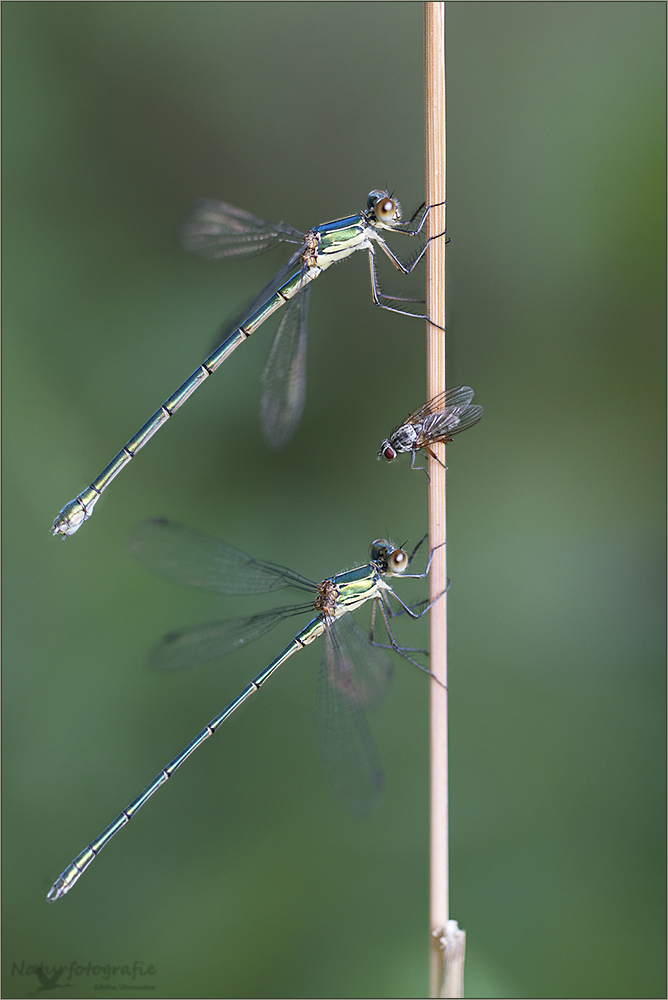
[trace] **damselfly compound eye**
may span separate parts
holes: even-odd
[[[377,539],[370,545],[370,555],[371,561],[381,566],[386,566],[387,564],[388,553],[393,550],[393,544],[385,539]]]
[[[389,569],[394,573],[400,573],[404,572],[408,565],[408,557],[406,552],[402,549],[397,549],[388,554],[388,560],[387,558]]]
[[[391,198],[384,196],[377,201],[375,205],[375,214],[377,219],[382,222],[387,223],[394,221],[397,217],[397,203]]]
[[[384,198],[388,198],[388,195],[386,191],[378,189],[374,189],[369,193],[367,201],[367,210],[374,210],[377,202]]]
[[[333,259],[340,261],[361,250],[370,254],[373,297],[377,305],[392,312],[420,317],[412,308],[400,308],[402,299],[387,298],[378,286],[373,259],[373,242],[404,273],[409,275],[422,256],[424,247],[403,262],[381,237],[381,230],[402,232],[415,237],[421,232],[424,215],[414,230],[401,224],[401,206],[389,191],[376,188],[369,193],[366,210],[318,225],[303,233],[284,223],[272,223],[224,202],[201,200],[179,229],[183,248],[210,259],[234,259],[259,253],[283,242],[293,246],[291,263],[254,300],[236,320],[236,329],[226,329],[225,338],[124,446],[102,473],[60,510],[51,527],[54,534],[65,538],[75,533],[92,514],[95,503],[114,478],[190,396],[272,313],[283,307],[287,332],[299,330],[299,336],[286,334],[276,340],[265,369],[261,413],[264,436],[269,446],[276,449],[285,445],[296,429],[304,404],[308,291],[312,282]]]
[[[325,726],[318,726],[319,735],[326,733],[322,756],[327,774],[344,803],[359,816],[371,814],[383,786],[383,776],[363,714],[380,703],[390,675],[390,666],[375,647],[383,644],[374,642],[373,626],[366,645],[360,626],[352,623],[349,614],[367,602],[380,611],[391,647],[420,668],[419,664],[398,647],[391,633],[385,597],[392,595],[413,618],[419,618],[382,577],[400,574],[410,561],[403,550],[382,537],[371,544],[372,562],[328,577],[316,584],[285,567],[254,558],[217,540],[159,518],[142,524],[134,533],[131,544],[134,555],[145,565],[180,583],[198,586],[203,584],[221,593],[251,595],[284,587],[287,582],[312,595],[313,600],[300,606],[261,612],[253,615],[171,633],[152,651],[151,666],[161,671],[192,667],[255,639],[297,612],[307,613],[309,619],[283,651],[247,683],[243,690],[214,718],[196,736],[119,815],[116,819],[65,868],[46,895],[51,903],[67,894],[107,843],[206,739],[213,735],[227,720],[286,660],[322,635],[326,636],[326,687],[337,695],[326,698]]]

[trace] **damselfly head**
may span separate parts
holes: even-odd
[[[386,225],[391,225],[400,221],[402,216],[402,211],[400,203],[386,191],[376,189],[370,192],[368,197],[367,208],[368,212],[379,222]]]
[[[370,547],[370,552],[371,560],[378,568],[381,573],[394,575],[403,573],[408,566],[409,560],[407,553],[402,548],[396,548],[391,541],[384,539],[376,539]]]
[[[384,457],[389,461],[393,460],[398,456],[396,451],[388,439],[385,439],[382,443],[377,458],[379,460]]]

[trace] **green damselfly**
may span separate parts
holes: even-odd
[[[434,397],[413,413],[409,414],[405,421],[386,439],[382,443],[377,456],[379,460],[384,457],[389,461],[394,460],[400,452],[412,452],[411,469],[424,467],[414,467],[414,462],[417,452],[422,449],[442,465],[429,445],[434,443],[451,441],[453,436],[472,426],[480,420],[484,412],[483,406],[471,405],[475,390],[468,386],[457,386]]]
[[[337,795],[353,814],[364,816],[373,810],[382,789],[383,773],[364,712],[379,705],[391,677],[391,667],[384,650],[391,648],[427,672],[408,653],[421,651],[401,649],[395,641],[388,619],[395,614],[406,612],[413,618],[420,618],[432,605],[422,606],[419,612],[404,603],[385,578],[399,576],[422,580],[429,572],[432,552],[422,573],[406,573],[421,541],[410,554],[382,538],[371,543],[369,563],[325,579],[318,584],[285,567],[255,559],[215,539],[158,518],[139,527],[130,544],[135,555],[142,563],[179,583],[229,595],[255,594],[290,587],[316,595],[309,603],[278,608],[244,617],[192,628],[166,636],[150,657],[152,666],[163,671],[191,667],[250,643],[285,619],[315,610],[316,615],[275,659],[250,681],[241,693],[194,738],[83,852],[61,873],[46,897],[53,902],[67,893],[106,844],[204,741],[210,737],[289,657],[323,635],[324,648],[317,690],[318,739],[323,765]],[[371,630],[368,636],[349,614],[368,601],[372,602]],[[373,629],[376,612],[382,616],[390,643],[375,643]],[[402,611],[392,612],[388,598],[396,599]]]
[[[89,518],[100,495],[121,470],[181,405],[265,320],[285,304],[289,305],[276,333],[262,377],[261,417],[266,440],[272,447],[280,447],[288,441],[297,425],[304,407],[307,317],[311,282],[328,267],[364,249],[369,255],[373,303],[390,311],[425,319],[424,315],[400,307],[395,303],[415,301],[382,294],[378,284],[375,255],[377,245],[399,271],[408,275],[423,256],[432,236],[412,259],[405,262],[391,250],[382,233],[402,233],[413,236],[420,234],[431,206],[421,206],[409,221],[403,222],[400,202],[386,191],[376,190],[369,193],[366,210],[352,216],[323,224],[303,234],[284,223],[269,223],[226,203],[202,200],[182,228],[181,240],[186,249],[211,259],[248,257],[266,251],[283,242],[299,245],[287,264],[238,317],[221,334],[222,342],[183,384],[137,432],[89,487],[64,506],[53,522],[53,534],[71,535]]]

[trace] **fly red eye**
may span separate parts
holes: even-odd
[[[397,453],[392,447],[388,445],[385,449],[383,453],[385,458],[389,461],[393,460],[397,457]]]

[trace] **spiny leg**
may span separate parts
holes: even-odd
[[[426,207],[424,201],[416,210],[410,220],[403,223],[398,223],[394,231],[403,233],[414,236],[419,234],[423,227],[430,211],[433,208],[439,207],[447,203],[443,201]],[[418,225],[417,229],[413,230],[404,227],[411,226],[421,211],[423,211],[423,214]]]
[[[410,470],[417,471],[425,471],[428,482],[430,482],[430,477],[426,467],[421,466],[419,467],[415,467],[414,464],[415,459],[420,449],[413,449],[412,452],[412,456],[411,461]]]
[[[423,579],[428,576],[433,556],[436,550],[446,544],[447,544],[447,539],[430,551],[429,557],[424,572],[417,574],[413,574],[401,573],[402,578]],[[419,548],[427,537],[426,533],[421,540],[420,540],[411,554],[408,561],[407,568],[408,568]],[[402,603],[399,598],[397,596],[398,603]],[[390,592],[394,593],[389,587]]]
[[[428,445],[421,445],[422,449],[428,453],[446,472],[448,467],[443,464],[443,463]],[[414,460],[420,448],[412,450],[412,456],[410,469],[416,471],[425,471],[428,481],[430,481],[430,477],[426,467],[414,467]]]
[[[403,648],[398,645],[390,627],[385,601],[379,598],[374,602],[372,610],[370,632],[370,640],[373,645],[393,650],[424,673],[425,673],[442,686],[442,682],[426,667],[422,665],[407,654],[411,652],[419,653],[428,657],[428,651],[421,649]],[[380,643],[375,640],[374,635],[375,613],[377,603],[379,605],[389,640],[389,644]]]
[[[424,445],[424,450],[440,465],[441,465],[444,470],[447,470],[447,466],[444,465],[438,457],[432,450],[428,445]]]
[[[388,618],[394,616],[389,608],[385,606],[384,599],[380,598],[373,602],[371,616],[369,637],[372,645],[385,649],[392,649],[399,653],[410,661],[410,657],[406,656],[407,653],[418,653],[428,657],[429,655],[428,651],[422,648],[404,647],[399,646],[394,637],[388,622]],[[376,607],[377,603],[380,607],[390,642],[386,643],[379,642],[375,638],[375,625]],[[424,667],[412,660],[411,661],[420,669],[429,673]]]
[[[397,618],[407,613],[414,619],[421,618],[443,595],[449,591],[452,581],[448,578],[445,590],[432,601],[427,597],[409,606],[403,604],[394,592],[390,591],[393,597],[397,599],[400,605],[399,609],[393,610],[390,605],[386,602],[386,609],[390,618]]]
[[[383,298],[389,301],[406,302],[421,302],[425,300],[388,296],[381,292],[376,272],[375,253],[372,247],[369,247],[370,271],[372,291],[372,299],[375,305],[388,311],[402,315],[414,317],[428,321],[434,326],[441,330],[445,329],[425,315],[405,309],[396,308],[381,301]],[[412,270],[418,259],[408,268],[395,256],[384,241],[376,239],[380,246],[402,273],[409,274]]]
[[[428,246],[434,239],[439,239],[447,234],[446,230],[438,234],[428,237],[424,244],[414,257],[409,259],[407,262],[403,260],[391,250],[385,239],[376,234],[375,240],[397,269],[406,275],[410,274],[417,264],[425,254]]]

